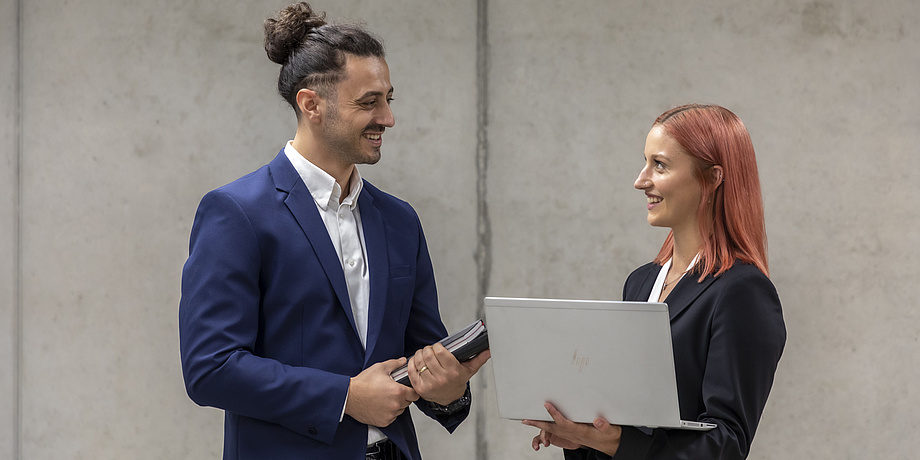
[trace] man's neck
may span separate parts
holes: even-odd
[[[293,146],[296,151],[306,159],[334,178],[339,185],[342,191],[339,201],[341,203],[348,194],[350,190],[350,181],[353,175],[355,164],[343,164],[337,161],[330,155],[322,149],[318,147],[311,137],[307,136],[302,136],[299,131],[295,136],[293,142]]]

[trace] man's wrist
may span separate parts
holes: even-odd
[[[447,405],[442,405],[429,401],[429,406],[433,413],[443,415],[450,415],[461,411],[467,408],[471,405],[471,393],[469,388],[467,387],[466,391],[461,397]]]

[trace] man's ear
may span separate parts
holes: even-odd
[[[317,123],[322,119],[320,107],[322,100],[320,96],[315,91],[308,89],[300,89],[296,96],[296,102],[302,116],[305,121]]]

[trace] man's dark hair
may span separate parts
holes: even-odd
[[[278,90],[281,95],[293,108],[299,118],[300,112],[296,100],[297,92],[306,88],[315,91],[324,99],[334,96],[337,83],[343,80],[346,54],[361,57],[374,57],[383,58],[385,54],[383,45],[380,40],[360,26],[352,24],[330,24],[325,21],[325,13],[316,14],[307,2],[300,2],[288,6],[281,10],[276,18],[266,19],[264,23],[265,34],[264,47],[269,58],[282,66],[279,77]]]

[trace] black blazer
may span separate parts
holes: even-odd
[[[779,297],[771,281],[755,266],[735,261],[733,267],[718,277],[707,276],[702,282],[698,282],[699,276],[688,273],[675,287],[666,300],[669,307],[681,419],[717,423],[717,428],[707,432],[661,429],[654,430],[624,427],[620,448],[613,459],[741,459],[746,458],[774,380],[774,374],[785,344],[786,334]],[[631,273],[624,286],[624,300],[643,301],[648,299],[661,266],[650,262]],[[566,459],[609,459],[607,455],[592,450],[582,449],[565,453]]]

